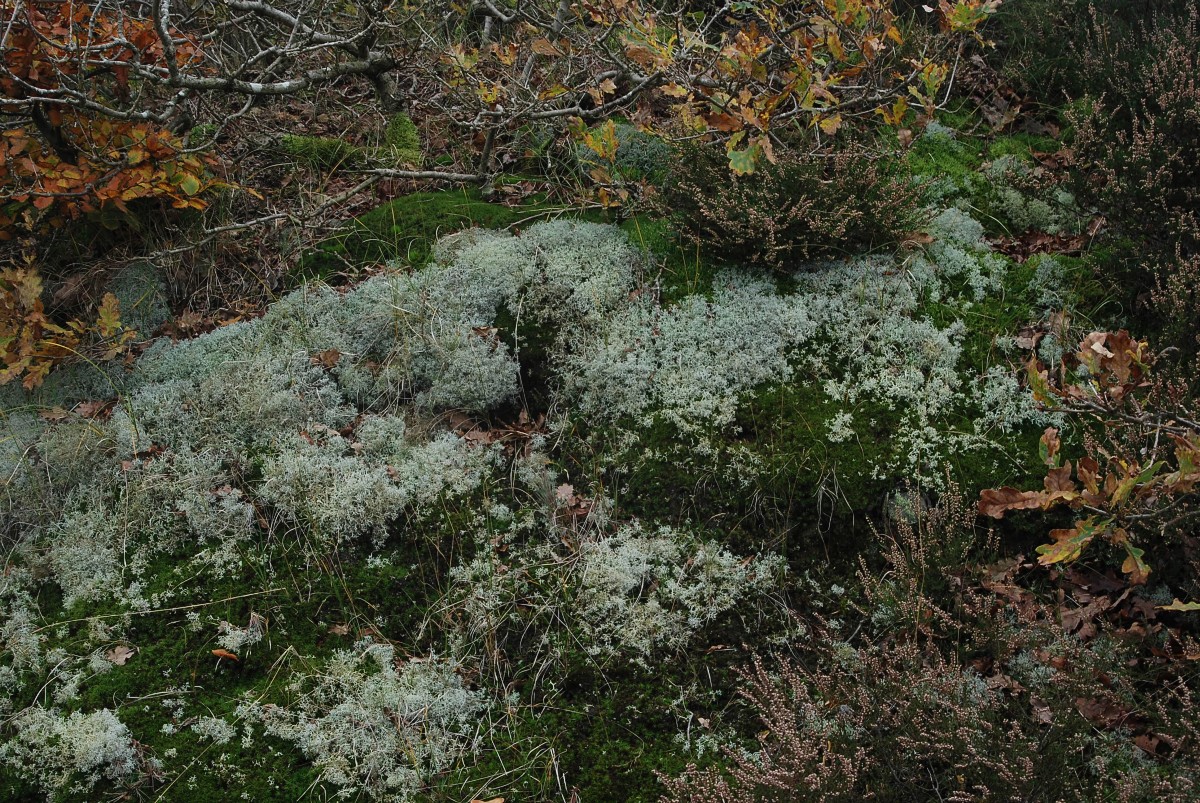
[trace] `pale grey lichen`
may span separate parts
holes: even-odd
[[[1028,161],[1007,153],[984,166],[983,174],[991,185],[993,204],[999,216],[1006,222],[1013,234],[1033,230],[1054,234],[1079,231],[1084,219],[1072,194],[1061,188],[1046,190],[1049,200],[1025,188],[1035,180],[1035,169]]]
[[[1042,310],[1061,310],[1067,305],[1069,293],[1064,286],[1066,269],[1062,262],[1053,256],[1043,254],[1032,257],[1030,261],[1035,265],[1035,272],[1029,283],[1028,289],[1030,296],[1035,297],[1035,305]]]
[[[122,578],[123,572],[119,550],[119,520],[113,516],[100,499],[93,495],[70,510],[64,518],[49,530],[48,563],[64,595],[63,606],[70,607],[76,603],[109,599],[123,587]]]
[[[191,730],[203,739],[208,739],[218,745],[224,745],[231,741],[236,735],[237,731],[233,724],[219,717],[204,716],[197,719],[191,726]]]
[[[451,570],[453,584],[445,605],[462,612],[467,640],[492,637],[487,634],[507,625],[528,629],[528,617],[539,618],[543,627],[565,624],[566,631],[548,631],[543,637],[567,649],[577,643],[599,658],[624,657],[644,664],[654,657],[686,647],[704,627],[739,604],[775,588],[786,567],[781,558],[771,555],[740,558],[715,542],[688,531],[667,527],[649,528],[636,521],[620,524],[608,521],[604,503],[600,501],[583,528],[567,534],[527,512],[502,533],[482,532],[481,543],[505,543],[507,558],[502,564],[490,550]]]
[[[55,411],[21,394],[3,417],[0,462],[8,471],[2,525],[14,568],[0,577],[0,684],[8,700],[31,699],[36,689],[65,706],[87,700],[91,678],[114,643],[133,642],[121,613],[78,629],[47,625],[34,594],[40,585],[57,584],[63,606],[113,605],[121,612],[176,611],[183,635],[253,656],[284,638],[291,610],[271,608],[272,637],[234,612],[189,610],[219,580],[224,588],[252,576],[271,583],[271,605],[345,559],[361,571],[398,572],[412,560],[396,541],[423,538],[428,521],[453,528],[455,546],[425,633],[474,669],[517,642],[551,661],[582,653],[603,663],[668,659],[695,645],[712,623],[761,609],[785,570],[781,557],[735,553],[712,532],[683,520],[670,527],[620,518],[605,493],[564,486],[559,439],[604,432],[595,460],[606,484],[634,459],[653,459],[707,472],[728,489],[754,490],[769,459],[742,414],[760,390],[811,390],[823,405],[813,430],[847,451],[887,413],[890,428],[868,471],[936,484],[954,457],[1046,420],[1011,374],[997,367],[977,377],[966,370],[966,329],[953,317],[1007,280],[1008,263],[991,253],[978,221],[956,208],[936,216],[930,246],[919,255],[858,257],[804,268],[777,283],[729,270],[699,293],[665,302],[640,273],[643,259],[614,227],[562,222],[533,226],[520,235],[470,231],[441,242],[429,267],[377,276],[343,292],[315,285],[285,296],[263,315],[184,342],[154,342],[127,373],[103,374],[103,398],[118,397],[109,419]],[[239,716],[304,753],[336,796],[414,800],[432,777],[472,755],[487,695],[467,688],[450,660],[397,662],[392,649],[363,641],[355,650],[295,660],[278,706],[246,701]],[[104,715],[39,709],[17,714],[0,701],[6,722],[5,762],[47,752],[45,785],[126,779],[123,724]],[[461,437],[445,428],[504,423],[519,412],[521,369],[537,369],[548,402],[549,430],[514,434],[506,448]],[[172,719],[172,738],[229,743],[234,726],[217,711],[189,727]],[[108,735],[90,752],[67,745],[63,722]],[[46,402],[82,393],[88,383],[63,381]],[[1049,262],[1041,272],[1047,293],[1058,277]],[[383,632],[382,613],[362,616]]]
[[[774,588],[786,565],[778,556],[763,556],[747,561],[716,544],[663,526],[649,532],[636,522],[621,527],[610,534],[581,543],[577,567],[578,596],[575,605],[587,636],[588,651],[601,656],[625,651],[647,659],[656,649],[682,649],[701,628],[743,601]]]
[[[632,182],[644,179],[656,183],[662,180],[669,166],[671,155],[671,148],[661,137],[641,131],[635,126],[625,123],[616,123],[612,129],[618,146],[610,159],[602,158],[596,150],[583,143],[577,146],[576,155],[585,171],[590,171],[598,167],[606,169],[613,173],[613,178],[621,181]]]
[[[946,285],[964,284],[969,287],[974,301],[979,301],[1001,286],[1007,265],[1004,260],[990,253],[990,248],[985,239],[983,226],[964,211],[955,207],[950,207],[943,210],[932,219],[928,230],[934,241],[928,245],[925,253],[910,260],[909,269],[919,281],[922,292],[934,300],[940,300],[951,288]]]
[[[960,209],[949,208],[934,217],[930,230],[934,240],[923,253],[900,260],[889,256],[862,257],[806,267],[792,277],[794,289],[785,295],[768,282],[729,275],[717,279],[708,296],[689,296],[671,306],[659,303],[652,292],[640,294],[612,312],[603,325],[581,333],[566,352],[562,373],[563,390],[580,417],[609,423],[609,430],[630,427],[629,445],[636,450],[638,429],[665,422],[679,434],[676,452],[647,454],[650,459],[686,462],[709,458],[726,464],[726,454],[714,447],[714,433],[736,434],[737,411],[754,390],[813,376],[846,415],[867,402],[899,413],[902,426],[891,434],[890,456],[873,469],[876,476],[896,471],[937,483],[947,457],[964,449],[989,449],[987,435],[947,426],[946,422],[972,413],[974,384],[963,373],[964,325],[960,320],[938,326],[919,311],[927,300],[965,309],[1002,286],[1008,263],[990,252],[982,225]],[[987,404],[995,410],[1002,390],[1018,397],[1026,392],[1013,384],[991,385]],[[843,425],[831,428],[833,442],[851,437]]]
[[[482,694],[465,688],[452,663],[433,657],[399,665],[392,646],[364,642],[354,651],[338,651],[329,659],[313,666],[312,671],[298,673],[288,686],[294,697],[286,707],[253,703],[241,706],[239,713],[248,720],[262,723],[267,734],[294,743],[313,763],[323,783],[338,787],[336,795],[397,803],[413,800],[431,777],[477,750],[478,720],[487,704]]]
[[[613,314],[603,326],[577,340],[568,359],[564,385],[582,413],[593,417],[613,419],[632,417],[646,424],[650,416],[661,415],[683,430],[728,425],[733,419],[740,396],[764,382],[786,380],[791,374],[790,360],[797,346],[817,331],[806,306],[774,293],[772,286],[763,281],[727,275],[714,284],[712,299],[695,295],[667,308],[644,295]]]
[[[103,779],[120,782],[137,774],[140,764],[131,733],[112,710],[106,709],[85,713],[78,711],[65,714],[59,710],[33,706],[14,715],[9,725],[16,735],[0,744],[0,761],[17,774],[46,792],[48,800],[56,799],[58,792],[72,784],[85,793]]]
[[[1049,412],[1036,403],[1031,393],[1021,387],[1013,370],[999,366],[994,366],[976,380],[973,395],[983,412],[975,421],[976,432],[981,435],[987,435],[994,431],[1006,434],[1014,432],[1023,427],[1044,428],[1048,426],[1063,426],[1063,415]]]

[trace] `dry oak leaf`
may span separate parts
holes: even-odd
[[[999,489],[986,489],[981,491],[977,509],[980,514],[998,519],[1002,518],[1008,510],[1035,509],[1041,506],[1045,496],[1044,492],[1032,491],[1024,491],[1011,487],[1006,486]]]
[[[310,363],[315,366],[321,366],[328,370],[332,370],[336,367],[342,356],[341,352],[335,348],[331,348],[320,352],[310,357]]]
[[[1182,602],[1179,598],[1174,598],[1172,604],[1157,606],[1159,610],[1182,611],[1180,612],[1200,611],[1200,603],[1196,602]]]
[[[116,666],[124,666],[132,656],[138,651],[134,648],[124,645],[118,645],[105,652],[105,658]]]

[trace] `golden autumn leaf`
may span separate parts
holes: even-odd
[[[1165,605],[1157,606],[1158,610],[1189,612],[1200,611],[1200,602],[1183,602],[1176,596],[1171,604]]]
[[[835,134],[841,126],[843,121],[840,114],[836,114],[822,118],[818,124],[821,130],[826,134],[831,136]]]

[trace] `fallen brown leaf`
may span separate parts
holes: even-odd
[[[136,649],[125,645],[118,645],[105,652],[105,658],[116,666],[124,666],[132,656],[136,654]]]

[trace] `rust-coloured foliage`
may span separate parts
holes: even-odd
[[[17,228],[59,227],[83,214],[104,213],[100,219],[108,225],[128,213],[128,203],[144,199],[160,200],[177,209],[203,209],[200,194],[212,184],[208,163],[199,155],[184,153],[182,140],[170,132],[122,109],[126,100],[140,89],[131,78],[133,70],[181,68],[198,62],[198,51],[189,39],[171,35],[169,55],[151,19],[138,19],[108,7],[69,2],[28,3],[0,0],[0,15],[5,27],[2,45],[4,68],[0,73],[0,112],[25,123],[0,131],[0,239],[12,239]]]
[[[214,185],[208,158],[185,152],[182,139],[129,108],[145,89],[137,76],[156,69],[166,71],[199,65],[199,52],[191,40],[117,5],[61,2],[34,3],[0,0],[0,54],[0,111],[10,122],[0,133],[0,240],[13,240],[21,232],[43,233],[86,215],[113,229],[129,219],[131,203],[149,201],[177,209],[204,209],[203,192]],[[121,327],[117,300],[110,294],[102,298],[95,322],[51,320],[44,309],[36,260],[28,258],[0,274],[0,384],[20,378],[28,389],[39,385],[53,366],[74,356],[108,360],[124,350],[134,333]]]

